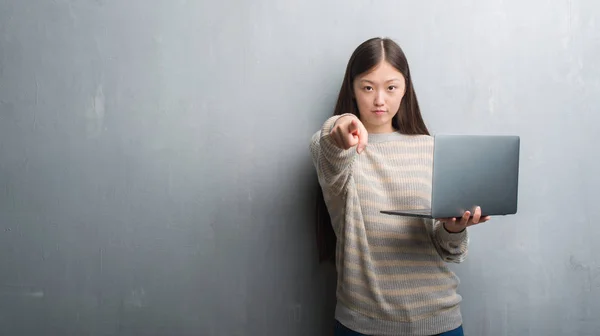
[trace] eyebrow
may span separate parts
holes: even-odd
[[[401,80],[397,78],[393,78],[386,81],[387,82],[397,81],[401,82]],[[361,82],[363,82],[374,83],[371,81],[366,79],[362,79]]]

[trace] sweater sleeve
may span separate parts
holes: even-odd
[[[446,230],[442,222],[436,220],[432,220],[433,224],[432,233],[432,240],[439,255],[444,261],[454,263],[461,263],[466,259],[468,252],[469,236],[466,228],[458,233],[451,233]]]
[[[330,137],[330,132],[334,124],[340,117],[353,114],[345,114],[331,117],[325,121],[320,131],[317,131],[312,137],[310,147],[313,163],[316,169],[319,181],[322,187],[327,189],[335,195],[339,195],[344,189],[351,174],[351,166],[357,153],[355,146],[347,150],[336,147],[334,140]]]

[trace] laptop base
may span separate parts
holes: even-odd
[[[431,219],[435,219],[432,214],[430,209],[412,209],[410,210],[386,210],[380,211],[381,213],[391,215],[399,216],[414,217]],[[460,216],[455,217],[457,220],[463,218]],[[488,216],[483,214],[482,214],[481,218]],[[475,217],[471,213],[470,218]]]
[[[403,216],[413,217],[426,218],[433,219],[431,211],[431,209],[415,209],[413,210],[386,210],[380,211],[381,213],[390,215]]]

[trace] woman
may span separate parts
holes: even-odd
[[[462,218],[427,220],[418,218],[381,215],[380,209],[407,207],[430,207],[433,142],[421,115],[405,55],[399,46],[390,39],[372,38],[359,45],[349,60],[333,116],[325,121],[321,129],[313,135],[310,147],[325,206],[320,223],[330,224],[335,234],[335,256],[337,272],[336,335],[462,335],[461,296],[457,294],[459,280],[448,268],[446,262],[462,262],[467,254],[468,240],[467,226],[487,221],[490,217],[481,217],[481,209],[476,209],[472,215],[467,211]],[[320,225],[319,231],[328,229]]]

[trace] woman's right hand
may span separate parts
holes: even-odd
[[[355,116],[343,116],[336,121],[330,133],[330,135],[338,148],[344,149],[348,149],[356,146],[357,153],[361,154],[368,142],[368,132],[360,120]]]

